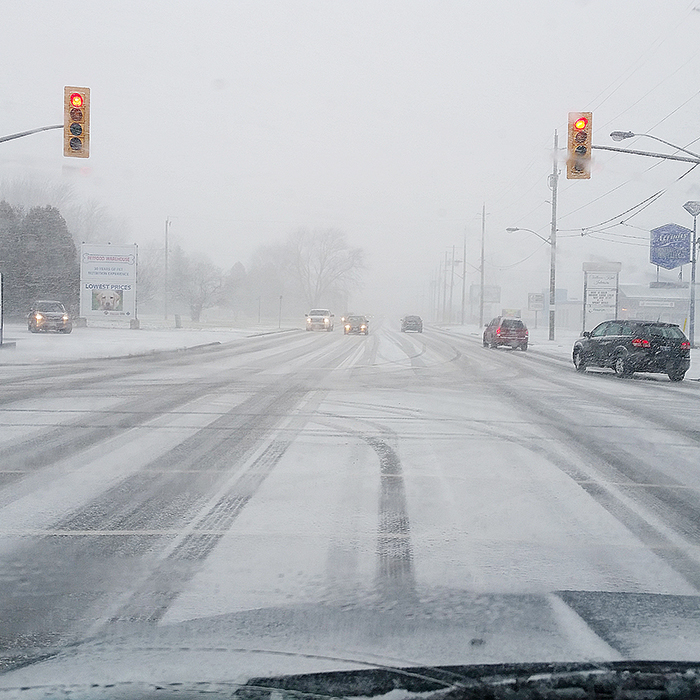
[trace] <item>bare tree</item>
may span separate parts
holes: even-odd
[[[188,306],[192,322],[200,322],[202,310],[216,305],[219,301],[224,278],[222,270],[202,254],[187,254],[177,245],[171,253],[172,278],[171,287],[174,297]]]
[[[309,231],[301,228],[290,236],[286,245],[290,271],[295,281],[300,287],[302,295],[310,308],[325,303],[327,306],[331,299],[347,298],[350,291],[359,285],[361,274],[365,267],[363,249],[349,246],[345,233],[334,229]]]

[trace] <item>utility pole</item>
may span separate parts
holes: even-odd
[[[453,300],[454,278],[455,254],[455,247],[453,244],[452,249],[451,271],[450,290],[450,297],[449,308],[448,323],[451,324],[452,323],[453,309]]]
[[[465,225],[463,244],[463,264],[462,287],[461,312],[461,325],[463,326],[465,322],[466,287],[466,276],[467,254],[467,229]]]
[[[444,270],[443,281],[443,307],[442,322],[445,323],[446,322],[447,308],[447,268],[448,252],[445,250]]]
[[[550,242],[550,288],[549,311],[549,340],[555,340],[556,310],[556,245],[557,223],[557,205],[558,183],[558,134],[555,129],[554,137],[553,168],[551,179],[552,197],[552,212]]]
[[[484,290],[485,270],[484,266],[485,252],[485,202],[482,207],[482,221],[481,244],[480,267],[480,294],[479,317],[479,324],[482,328],[484,324]]]
[[[170,221],[167,217],[165,223],[165,238],[164,261],[164,319],[168,320],[168,306],[169,286],[168,271],[169,249],[169,244],[168,237]]]

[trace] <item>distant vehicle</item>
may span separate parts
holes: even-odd
[[[505,346],[526,351],[528,347],[529,332],[526,326],[521,319],[499,316],[486,325],[483,335],[483,347],[496,348],[500,346]]]
[[[577,370],[582,372],[589,366],[612,368],[619,377],[629,376],[636,372],[654,372],[667,374],[671,381],[682,381],[690,365],[690,342],[678,325],[660,322],[627,320],[612,320],[601,323],[589,332],[584,332],[582,337],[575,342],[572,353],[573,362]]]
[[[408,315],[401,319],[401,332],[413,331],[421,333],[423,332],[423,323],[421,317],[416,315]]]
[[[333,331],[334,327],[333,319],[334,315],[327,309],[312,309],[306,316],[306,331],[318,330]]]
[[[69,334],[72,330],[72,321],[70,316],[61,302],[54,300],[37,300],[32,304],[28,317],[28,331],[35,333],[41,331],[53,330]]]
[[[344,325],[344,334],[354,334],[352,333],[368,335],[369,331],[369,321],[365,316],[357,315],[351,315],[346,317]]]

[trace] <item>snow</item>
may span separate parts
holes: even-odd
[[[528,352],[538,355],[542,355],[571,363],[572,348],[576,340],[581,337],[580,332],[567,329],[555,329],[555,340],[551,341],[547,338],[549,334],[546,324],[535,329],[529,327],[529,343]],[[443,326],[444,330],[454,334],[463,335],[477,339],[480,343],[484,330],[477,325],[465,325],[463,326]],[[695,348],[691,353],[691,365],[686,375],[686,379],[700,381],[700,348]],[[502,349],[503,352],[510,352],[510,349]]]
[[[146,354],[159,351],[173,351],[212,344],[229,342],[238,339],[268,333],[286,332],[292,329],[288,326],[283,329],[261,326],[250,328],[211,327],[207,328],[185,328],[165,327],[164,323],[151,322],[138,329],[124,327],[90,326],[81,328],[75,327],[71,334],[49,332],[33,334],[28,331],[25,324],[10,323],[5,325],[3,337],[4,344],[0,351],[0,365],[27,365],[102,357],[115,357]]]

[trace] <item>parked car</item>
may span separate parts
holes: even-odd
[[[61,302],[54,300],[37,300],[32,304],[28,317],[28,330],[35,333],[41,331],[53,330],[69,334],[72,330],[72,321],[70,316]]]
[[[357,315],[352,315],[347,317],[346,318],[344,324],[344,334],[352,334],[354,333],[367,335],[369,332],[369,322],[365,316]]]
[[[423,329],[423,323],[421,317],[416,315],[408,315],[401,319],[401,332],[413,331],[417,332],[422,333]]]
[[[306,316],[306,331],[319,330],[332,331],[334,328],[333,320],[334,316],[328,309],[312,309]]]
[[[524,351],[528,350],[529,333],[527,327],[521,319],[501,316],[498,316],[486,325],[483,335],[483,347],[496,348],[500,346],[505,346]]]
[[[627,320],[612,320],[601,323],[589,332],[585,332],[574,344],[572,354],[573,363],[578,371],[582,372],[589,366],[612,368],[619,377],[629,376],[635,372],[655,372],[667,374],[671,381],[682,381],[690,365],[690,343],[678,325],[660,322]]]

